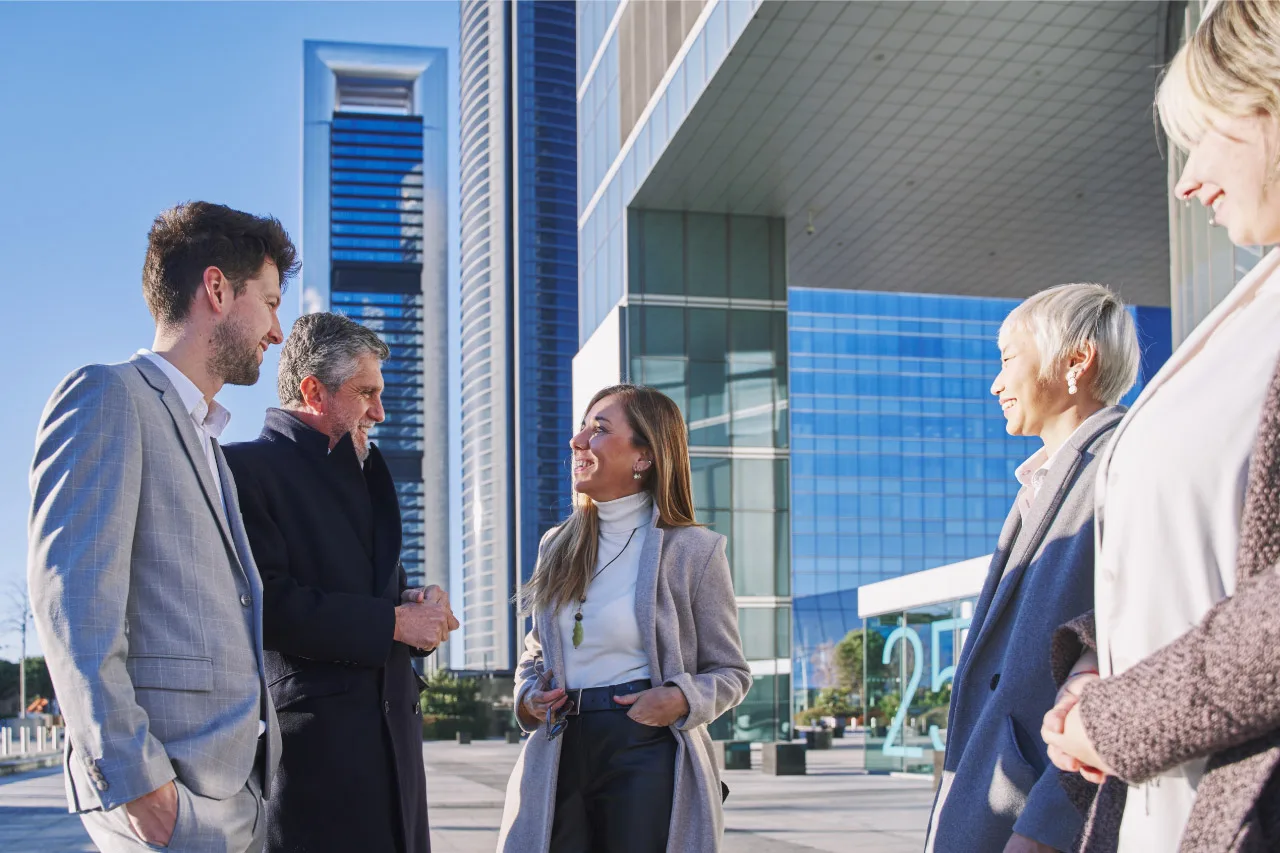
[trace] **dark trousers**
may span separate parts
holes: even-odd
[[[669,728],[645,726],[628,718],[625,708],[614,710],[590,712],[569,718],[560,759],[550,853],[665,853],[674,791],[676,740]]]

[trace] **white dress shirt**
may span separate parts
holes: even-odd
[[[1193,332],[1152,380],[1119,426],[1109,449],[1103,456],[1096,484],[1096,529],[1095,607],[1100,670],[1104,676],[1125,671],[1197,625],[1212,606],[1235,590],[1236,555],[1249,465],[1262,408],[1280,350],[1280,252],[1272,250]],[[1203,759],[1179,766],[1128,792],[1118,848],[1125,853],[1177,849],[1204,769]]]
[[[571,602],[561,607],[557,615],[564,652],[564,683],[571,689],[609,686],[650,677],[649,661],[636,615],[636,588],[640,556],[652,518],[652,500],[648,492],[643,491],[634,495],[596,504],[599,522],[598,552],[594,578],[586,589],[586,602],[582,605],[583,643],[574,649],[572,638],[577,602]]]
[[[191,379],[165,358],[147,349],[141,349],[138,354],[147,358],[164,372],[175,387],[183,403],[184,408],[190,415],[221,502],[224,515],[229,515],[213,444],[230,421],[230,412],[215,400],[210,403],[206,401],[204,395]]]

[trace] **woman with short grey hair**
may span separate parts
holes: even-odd
[[[1125,410],[1117,404],[1138,376],[1140,353],[1134,321],[1126,307],[1110,289],[1100,284],[1065,284],[1036,294],[1009,313],[998,334],[1001,369],[990,390],[998,397],[1010,435],[1037,436],[1044,445],[1013,473],[1021,487],[1001,532],[954,677],[943,777],[929,824],[928,851],[1067,851],[1080,828],[1081,818],[1066,797],[1037,734],[1043,714],[1054,704],[1056,688],[1043,659],[1056,626],[1092,608],[1093,558],[1093,491],[1097,460]]]

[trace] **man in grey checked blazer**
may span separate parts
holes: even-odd
[[[230,415],[212,399],[224,384],[255,383],[266,347],[283,340],[276,314],[283,282],[296,271],[296,251],[279,222],[196,201],[163,212],[152,227],[143,275],[143,292],[157,326],[154,345],[121,364],[86,366],[75,371],[55,389],[39,425],[31,479],[29,581],[37,627],[67,727],[65,779],[70,811],[79,813],[95,845],[109,853],[158,849],[195,853],[239,853],[261,850],[265,831],[261,801],[279,757],[279,736],[263,674],[261,584],[238,508],[234,483],[216,439]]]

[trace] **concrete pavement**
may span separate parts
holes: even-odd
[[[933,793],[928,779],[868,775],[863,771],[860,743],[849,739],[829,751],[812,751],[807,754],[809,774],[803,777],[766,777],[758,770],[726,772],[725,779],[732,791],[726,805],[725,853],[847,853],[919,853]],[[493,740],[463,746],[448,742],[424,743],[434,853],[493,853],[506,782],[521,747]],[[88,853],[93,849],[77,818],[66,813],[60,769],[48,769],[0,779],[0,851],[11,853]],[[759,767],[758,749],[754,766]]]

